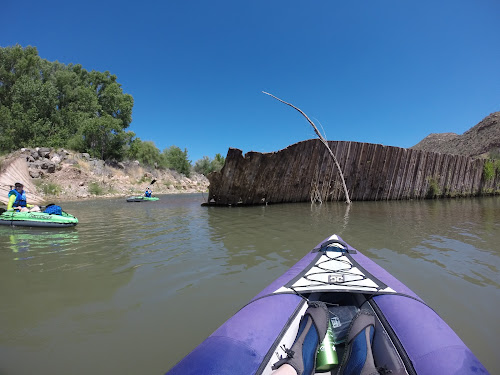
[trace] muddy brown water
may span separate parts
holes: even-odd
[[[128,203],[122,199],[62,203],[62,208],[80,218],[80,224],[74,229],[45,229],[0,227],[0,332],[0,375],[41,374],[163,374],[267,285],[283,273],[323,239],[335,233],[383,267],[407,285],[437,311],[471,349],[492,374],[500,372],[497,349],[500,338],[500,326],[497,318],[500,307],[500,197],[420,201],[354,202],[348,210],[344,202],[313,205],[307,203],[228,208],[202,207],[202,194],[163,195],[158,202]]]

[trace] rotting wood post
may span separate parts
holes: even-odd
[[[316,126],[303,111],[291,104],[269,93],[262,91],[265,94],[270,96],[291,107],[295,109],[303,115],[312,126],[315,132],[318,136],[321,141],[325,146],[328,150],[334,161],[339,171],[343,186],[347,204],[350,204],[351,202],[343,174],[340,166],[335,156],[324,137],[320,133]]]

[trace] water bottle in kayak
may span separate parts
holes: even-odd
[[[329,371],[338,365],[338,358],[334,343],[333,332],[331,322],[329,319],[328,328],[326,334],[323,340],[318,349],[316,359],[316,371],[320,372],[324,372]]]

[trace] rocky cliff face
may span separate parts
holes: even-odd
[[[500,112],[495,112],[486,117],[479,123],[461,135],[453,133],[432,133],[410,149],[442,153],[447,154],[461,155],[473,157],[484,157],[497,158],[500,154]]]

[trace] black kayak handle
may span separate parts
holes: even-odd
[[[352,254],[357,252],[354,249],[350,250],[348,249],[348,245],[344,242],[336,239],[333,239],[326,241],[323,243],[318,251],[325,251],[323,252],[330,251],[339,251],[348,253]],[[343,247],[342,248],[336,247],[332,248],[329,246],[333,244],[339,244]]]

